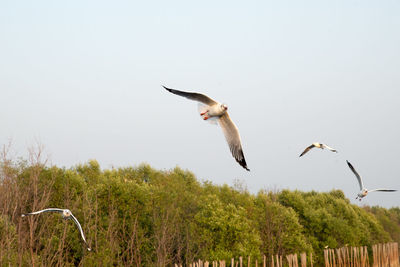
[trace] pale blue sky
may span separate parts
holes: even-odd
[[[14,153],[23,156],[37,138],[45,147],[53,164],[69,167],[96,158],[103,167],[137,165],[145,161],[158,169],[170,169],[177,165],[194,172],[199,179],[231,184],[235,178],[244,181],[252,192],[267,188],[327,191],[341,188],[354,204],[358,189],[356,180],[344,161],[348,159],[361,174],[367,188],[384,187],[400,189],[400,90],[400,2],[394,1],[120,1],[4,1],[0,1],[0,143],[4,144],[11,138],[14,144]],[[162,89],[161,84],[177,89],[202,92],[229,105],[230,115],[239,128],[250,173],[243,169],[233,160],[220,128],[201,121],[195,103],[171,94]],[[400,205],[400,193],[371,193],[362,203],[389,207]],[[338,149],[338,154],[316,150],[299,159],[298,156],[305,147],[318,140]]]

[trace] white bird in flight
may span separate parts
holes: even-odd
[[[72,219],[77,226],[83,240],[87,247],[87,251],[91,251],[91,249],[87,243],[81,226],[79,222],[69,209],[49,208],[38,211],[24,214],[21,215],[22,217],[39,214],[45,212],[57,212],[62,214],[62,218],[66,220],[68,219]]]
[[[394,192],[398,190],[391,189],[387,189],[381,188],[379,189],[369,190],[364,187],[363,182],[361,177],[354,168],[349,161],[346,160],[347,163],[349,167],[355,175],[356,176],[360,187],[360,191],[357,195],[356,199],[359,199],[360,202],[369,192],[379,191],[384,192]]]
[[[308,147],[301,153],[299,157],[303,156],[305,154],[310,150],[315,147],[318,148],[325,149],[325,148],[333,152],[336,152],[337,154],[337,150],[330,147],[324,144],[320,143],[316,143],[318,142],[312,144]]]
[[[245,169],[248,171],[250,171],[247,166],[245,158],[242,149],[241,140],[237,126],[233,122],[230,118],[227,109],[228,109],[227,105],[218,102],[203,94],[192,92],[186,92],[168,88],[163,86],[166,90],[174,94],[182,96],[191,100],[197,101],[205,105],[201,107],[200,115],[202,116],[203,120],[211,120],[216,119],[222,129],[231,152],[236,161]]]

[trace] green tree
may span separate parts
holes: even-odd
[[[261,242],[258,233],[254,227],[252,222],[248,217],[245,207],[237,206],[231,203],[227,204],[223,204],[216,195],[210,194],[204,196],[201,200],[200,209],[194,218],[196,229],[200,236],[202,243],[203,252],[202,256],[211,260],[224,259],[228,259],[245,255],[256,257],[260,255],[259,249]]]
[[[290,207],[286,207],[279,203],[272,200],[270,194],[263,192],[258,194],[257,199],[257,218],[260,235],[262,241],[261,250],[263,254],[270,256],[278,254],[280,255],[304,252],[312,252],[312,248],[303,234],[304,230],[295,211]]]

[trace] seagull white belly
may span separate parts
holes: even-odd
[[[208,112],[209,117],[218,117],[222,116],[225,112],[225,111],[226,110],[222,109],[220,104],[218,104],[216,105],[210,106]]]

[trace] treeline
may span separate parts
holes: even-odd
[[[40,161],[40,154],[33,153],[28,160],[11,160],[3,156],[0,168],[0,266],[74,265],[87,266],[170,266],[175,263],[187,264],[198,259],[217,260],[249,256],[260,261],[263,255],[287,254],[312,251],[315,266],[323,266],[323,247],[365,246],[392,241],[400,242],[400,208],[367,207],[363,208],[351,204],[340,189],[326,193],[291,191],[261,191],[255,195],[250,193],[242,186],[215,185],[209,182],[199,182],[191,172],[178,168],[162,171],[154,169],[147,165],[103,170],[95,160],[69,169],[49,166]],[[60,214],[48,213],[21,219],[21,214],[50,207],[69,208],[81,223],[92,252],[87,251],[73,222],[62,220]]]

